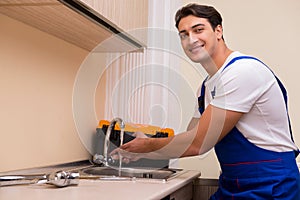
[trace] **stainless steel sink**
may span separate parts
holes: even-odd
[[[109,180],[116,180],[124,178],[144,179],[159,180],[166,181],[177,176],[183,172],[183,170],[179,169],[173,169],[165,168],[161,169],[141,168],[123,168],[120,170],[117,168],[93,166],[94,167],[87,168],[82,170],[81,173],[83,174],[90,175],[102,178],[105,177]],[[114,177],[114,179],[109,179],[109,177]]]

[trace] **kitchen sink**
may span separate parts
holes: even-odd
[[[99,179],[114,180],[123,180],[124,178],[137,179],[157,180],[166,181],[177,176],[183,172],[183,170],[181,169],[175,169],[165,168],[159,169],[153,168],[121,168],[121,171],[117,168],[110,167],[104,166],[95,166],[81,170],[81,175],[86,175],[92,177],[99,177]]]

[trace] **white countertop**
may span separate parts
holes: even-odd
[[[118,199],[127,200],[131,200],[135,199],[140,200],[161,199],[181,188],[200,176],[200,171],[195,171],[187,170],[174,178],[165,182],[151,179],[144,180],[138,179],[134,181],[116,181],[94,180],[80,180],[79,185],[60,188],[45,184],[35,185],[24,185],[14,186],[0,187],[0,200],[13,200],[17,199],[28,200],[63,200],[68,199],[77,200],[107,200],[120,200]]]

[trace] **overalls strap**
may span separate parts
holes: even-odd
[[[291,125],[289,116],[288,111],[288,103],[287,92],[283,84],[269,67],[264,63],[260,60],[254,57],[248,56],[239,56],[234,58],[222,69],[221,73],[222,72],[229,66],[238,60],[245,59],[252,59],[257,61],[261,63],[269,69],[273,74],[276,79],[277,82],[280,87],[281,90],[285,101],[286,109],[288,118],[290,135],[293,142],[294,142]],[[199,112],[202,114],[204,111],[205,107],[205,103],[204,99],[205,95],[205,83],[207,79],[206,77],[202,84],[201,89],[201,93],[199,97],[198,98]]]

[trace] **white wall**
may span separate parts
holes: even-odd
[[[0,172],[4,171],[49,165],[87,159],[89,155],[83,146],[77,134],[73,120],[72,109],[72,96],[73,86],[77,70],[88,52],[71,44],[22,23],[0,14],[0,22],[1,26],[0,33],[0,92],[1,96],[0,101]]]
[[[298,25],[300,17],[300,1],[294,0],[278,1],[280,0],[266,0],[262,1],[258,0],[249,1],[231,0],[217,0],[213,1],[205,0],[192,1],[195,2],[214,6],[221,14],[223,18],[224,37],[229,48],[248,54],[251,54],[263,60],[278,76],[283,82],[288,90],[289,98],[289,109],[295,141],[300,146],[300,125],[297,121],[300,117],[300,104],[299,106],[300,96],[298,95],[299,87],[298,79],[300,71],[299,66],[298,57],[300,41],[300,29]],[[199,169],[202,173],[202,177],[217,177],[219,173],[218,164],[212,151],[205,159],[199,157],[182,159],[180,166],[191,169]],[[183,6],[191,1],[184,0]],[[199,80],[193,80],[200,83]]]

